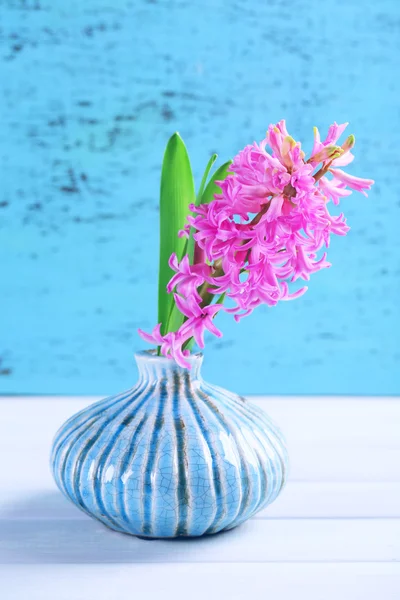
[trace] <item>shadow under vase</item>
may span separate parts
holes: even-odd
[[[3,511],[4,516],[0,523],[0,564],[94,564],[172,562],[201,562],[208,553],[211,543],[216,551],[215,545],[225,544],[224,538],[235,539],[253,528],[256,524],[251,522],[229,531],[197,538],[179,537],[167,539],[143,538],[115,531],[81,512],[57,491],[39,494],[11,506]]]

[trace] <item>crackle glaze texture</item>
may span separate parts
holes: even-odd
[[[202,356],[193,356],[191,371],[183,369],[168,359],[143,352],[136,355],[140,378],[135,387],[122,394],[105,399],[76,414],[60,428],[53,443],[51,463],[56,482],[61,491],[81,509],[115,530],[135,535],[154,537],[200,536],[236,527],[275,499],[284,485],[287,469],[287,455],[282,435],[263,411],[240,396],[206,383],[200,375]]]

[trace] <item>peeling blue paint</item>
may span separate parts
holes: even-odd
[[[315,275],[305,298],[270,309],[261,309],[237,326],[225,315],[219,321],[225,333],[223,340],[210,340],[206,350],[204,376],[240,393],[400,394],[399,235],[400,198],[398,189],[399,81],[396,74],[400,45],[400,7],[397,1],[330,0],[326,2],[269,0],[265,2],[215,0],[197,4],[183,1],[61,0],[4,1],[0,1],[0,115],[0,155],[1,159],[0,220],[1,260],[0,393],[113,393],[135,382],[133,352],[144,346],[135,329],[152,327],[156,319],[157,211],[160,162],[168,135],[179,129],[190,151],[198,182],[209,155],[216,150],[224,161],[246,143],[262,137],[268,124],[285,117],[293,137],[311,141],[313,124],[323,131],[333,121],[349,121],[357,139],[354,174],[375,178],[377,182],[368,199],[356,194],[342,203],[352,230],[346,238],[333,240],[329,256],[334,267]]]

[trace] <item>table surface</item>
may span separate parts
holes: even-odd
[[[251,397],[280,425],[286,436],[291,458],[291,471],[288,484],[276,502],[241,527],[223,534],[196,540],[148,541],[112,532],[76,509],[56,488],[48,467],[49,448],[55,431],[70,415],[98,399],[93,397],[0,397],[0,582],[2,600],[115,600],[138,594],[137,598],[208,600],[272,598],[276,600],[388,600],[400,598],[400,402],[398,398],[297,398]]]

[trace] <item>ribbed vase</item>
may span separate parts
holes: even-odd
[[[57,432],[52,449],[51,464],[55,480],[61,491],[81,509],[114,530],[135,535],[157,538],[211,534],[237,526],[274,501],[284,485],[287,468],[287,454],[282,434],[261,409],[240,396],[204,382],[200,374],[202,355],[191,356],[191,370],[183,369],[167,358],[155,356],[151,351],[135,354],[139,372],[139,381],[135,387],[119,395],[102,400],[71,417]]]

